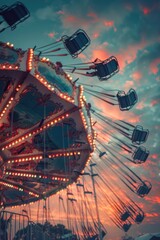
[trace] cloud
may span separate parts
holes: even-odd
[[[157,78],[159,74],[159,58],[158,53],[160,50],[160,45],[157,43],[152,45],[146,46],[144,41],[144,45],[142,44],[141,43],[142,48],[136,47],[135,50],[138,50],[135,53],[133,52],[132,56],[135,57],[133,61],[129,64],[124,65],[125,67],[125,75],[123,75],[127,82],[128,81],[134,81],[134,83],[136,90],[137,90],[140,97],[140,102],[144,95],[148,97],[145,100],[149,107],[150,103],[154,100],[157,100],[159,93],[159,88],[157,84],[158,79]],[[127,79],[126,74],[127,73],[129,77]],[[144,87],[139,87],[142,86]]]
[[[150,222],[150,218],[158,218],[159,216],[160,215],[156,212],[148,213],[147,211],[145,214],[148,222]]]
[[[120,67],[120,71],[122,74],[126,66],[130,65],[130,64],[136,60],[137,56],[139,50],[144,48],[146,46],[146,42],[144,41],[142,41],[134,45],[125,46],[127,47],[124,50],[123,48],[119,49],[119,51],[112,53],[117,57]]]
[[[120,120],[124,120],[129,119],[129,122],[133,123],[137,123],[141,121],[141,116],[139,115],[137,115],[133,112],[129,111],[129,112],[124,111],[120,111],[119,107],[117,106],[112,106],[98,99],[94,98],[92,99],[93,103],[92,103],[94,107],[92,108],[96,110],[97,109],[101,109],[103,115],[105,116],[105,115],[111,118],[119,120],[120,118]]]
[[[131,78],[136,81],[139,82],[139,80],[141,80],[143,76],[141,72],[140,71],[136,71],[131,74]]]
[[[98,49],[93,49],[92,54],[92,60],[94,60],[98,58],[98,59],[103,60],[107,59],[110,55],[107,51],[100,49],[96,48]]]
[[[145,106],[146,108],[146,106],[144,98],[143,101],[138,102],[136,105],[136,109],[144,109]]]
[[[104,42],[104,44],[100,44],[92,43],[89,50],[88,51],[91,59],[94,60],[97,58],[104,60],[108,58],[113,55],[117,58],[120,68],[120,73],[123,73],[124,70],[126,66],[127,66],[136,60],[137,56],[139,50],[144,48],[146,46],[146,42],[144,41],[141,42],[137,44],[128,46],[124,49],[122,48],[117,51],[110,52],[110,46],[108,42]],[[135,73],[132,73],[134,79],[138,81],[139,80],[142,78],[142,73],[139,71],[135,71]]]
[[[96,31],[96,33],[95,31],[92,35],[92,38],[95,39],[99,37],[100,35],[100,33]]]
[[[51,6],[46,6],[46,7],[38,9],[36,12],[36,15],[38,19],[43,20],[54,20],[55,18],[54,11]]]
[[[56,13],[60,15],[64,15],[66,13],[64,11],[60,10],[56,12]]]
[[[90,12],[86,15],[90,17],[92,22],[98,22],[99,20],[99,19],[96,13],[94,12]]]
[[[53,32],[51,32],[47,35],[51,38],[54,38],[55,37],[55,33]]]
[[[158,154],[153,154],[149,156],[153,159],[157,159],[158,158]]]
[[[150,64],[149,66],[150,70],[150,72],[154,74],[155,76],[157,74],[159,70],[158,65],[160,68],[160,58],[155,58]]]
[[[104,22],[104,26],[109,27],[113,27],[114,25],[114,21],[112,20],[113,21],[107,20],[105,21]]]
[[[152,9],[146,8],[148,7],[143,7],[142,10],[145,15],[149,14],[151,10]]]

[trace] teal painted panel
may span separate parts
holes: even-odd
[[[13,64],[17,63],[18,57],[18,56],[17,52],[11,49],[2,47],[1,45],[0,48],[0,63],[8,63]]]
[[[66,93],[71,96],[72,96],[73,92],[73,88],[71,83],[66,79],[61,76],[56,74],[55,70],[43,63],[38,63],[38,72],[47,79],[48,82],[54,84],[58,89],[64,93]]]

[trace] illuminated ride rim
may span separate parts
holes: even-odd
[[[46,59],[34,55],[33,49],[29,49],[25,52],[20,49],[14,49],[11,44],[1,42],[0,45],[0,190],[1,196],[0,201],[1,207],[13,206],[30,203],[50,196],[72,183],[76,181],[79,176],[77,172],[81,173],[90,159],[94,148],[94,131],[92,128],[92,119],[88,110],[88,106],[83,95],[83,86],[76,87],[71,81],[70,76],[63,72],[59,73],[56,69],[56,65]]]
[[[97,59],[93,62],[64,65],[60,62],[53,63],[43,56],[49,53],[53,56],[64,56],[71,55],[74,59],[89,45],[90,39],[83,30],[79,29],[70,37],[64,36],[57,42],[37,48],[29,49],[25,52],[20,49],[14,49],[12,44],[0,42],[0,208],[28,204],[48,197],[67,188],[67,194],[74,196],[67,186],[75,182],[78,192],[82,186],[84,195],[93,193],[84,186],[85,175],[91,176],[94,186],[94,177],[97,177],[96,185],[98,189],[98,197],[105,200],[115,210],[109,216],[116,226],[126,232],[130,229],[133,222],[138,224],[142,222],[145,216],[143,211],[130,197],[125,191],[121,189],[124,201],[118,196],[116,188],[120,188],[119,181],[132,192],[142,198],[149,194],[152,187],[150,182],[142,179],[128,166],[128,162],[135,164],[145,164],[150,152],[143,145],[148,138],[149,131],[139,125],[135,126],[123,120],[114,119],[102,114],[100,110],[94,109],[91,103],[87,103],[83,91],[91,97],[96,98],[106,104],[119,106],[120,111],[128,111],[138,102],[137,92],[132,88],[126,93],[121,90],[106,88],[100,86],[83,83],[83,86],[75,83],[79,80],[73,80],[66,72],[89,77],[98,77],[99,81],[107,80],[119,71],[119,64],[114,55],[103,61]],[[44,50],[62,42],[69,53],[53,55],[58,51],[64,48],[57,48],[49,50]],[[73,202],[77,200],[73,197],[66,200]],[[98,164],[95,175],[92,168]],[[63,201],[63,197],[59,194],[59,200]],[[86,167],[90,161],[90,169]],[[96,126],[97,133],[92,129]],[[114,179],[110,181],[113,175]]]

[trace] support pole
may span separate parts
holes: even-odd
[[[93,168],[93,167],[97,165],[95,163],[91,163],[90,165],[91,175],[93,188],[94,196],[96,211],[98,224],[99,234],[99,240],[102,240],[102,232],[100,220],[99,213],[97,198],[95,184],[94,177],[99,175],[95,174],[94,175]]]

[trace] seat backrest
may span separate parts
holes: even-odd
[[[136,215],[135,222],[137,223],[141,223],[143,221],[144,217],[144,213],[142,214],[143,213],[139,213]]]
[[[126,95],[124,91],[120,91],[117,93],[117,97],[119,104],[119,106],[121,110],[129,110],[131,106],[130,107],[130,103],[128,95]]]
[[[137,161],[135,162],[137,163],[141,163],[146,161],[148,157],[150,152],[146,150],[146,148],[142,146],[143,147],[138,147],[134,153],[133,154],[133,160]]]
[[[143,129],[143,127],[138,125],[137,125],[134,130],[132,136],[132,142],[134,142],[138,144],[142,144],[142,143],[146,142],[146,141],[148,137],[149,133],[148,129]]]
[[[130,105],[133,106],[138,100],[138,98],[135,90],[134,89],[130,89],[128,93],[127,93],[129,101],[130,101]]]
[[[130,215],[131,214],[127,211],[126,211],[120,216],[122,217],[120,217],[122,221],[126,221],[127,219]]]
[[[100,78],[101,78],[105,77],[109,75],[109,73],[108,69],[106,65],[108,64],[106,63],[107,64],[100,63],[96,64],[97,74]]]
[[[152,187],[152,186],[148,181],[144,181],[141,185],[140,184],[137,190],[137,192],[139,196],[143,197],[149,193]]]
[[[145,185],[141,185],[141,187],[140,185],[137,191],[137,192],[139,195],[143,195],[147,193],[147,187]]]
[[[19,16],[17,15],[14,9],[15,8],[10,8],[12,9],[6,9],[8,10],[4,11],[2,15],[5,21],[11,26],[13,25],[20,20]]]
[[[130,109],[130,103],[129,99],[127,95],[126,95],[120,99],[122,100],[121,103],[121,107],[124,107],[126,109]]]
[[[76,40],[79,46],[83,47],[88,44],[89,41],[88,40],[86,36],[83,32],[79,32],[78,34],[77,32]]]
[[[148,137],[149,133],[148,129],[144,129],[142,133],[141,134],[141,141],[146,142],[146,141]]]
[[[4,10],[1,11],[1,14],[4,19],[11,28],[13,30],[16,26],[18,23],[22,22],[30,16],[30,14],[27,8],[20,2],[15,2],[17,3],[13,4],[9,7],[5,7]]]
[[[89,37],[87,35],[83,30],[79,29],[80,30],[77,30],[74,34],[69,37],[67,36],[63,36],[62,39],[65,46],[68,51],[72,56],[73,58],[77,57],[79,53],[80,53],[89,45],[90,41]]]
[[[71,55],[76,53],[77,51],[77,45],[75,40],[70,41],[72,40],[69,39],[66,39],[64,42],[64,44],[67,49]]]
[[[136,160],[140,160],[141,156],[143,152],[143,151],[140,146],[139,148],[137,148],[135,152],[133,154],[133,159]]]
[[[20,3],[14,8],[15,13],[19,18],[20,19],[28,15],[29,12],[28,11],[24,5]]]
[[[114,59],[112,59],[112,60],[108,62],[107,66],[110,73],[111,74],[115,72],[115,70],[116,72],[118,68],[118,64],[116,60]]]
[[[122,227],[125,232],[126,232],[130,229],[131,225],[131,223],[125,223]]]
[[[100,152],[99,156],[100,158],[106,154],[106,152]]]

